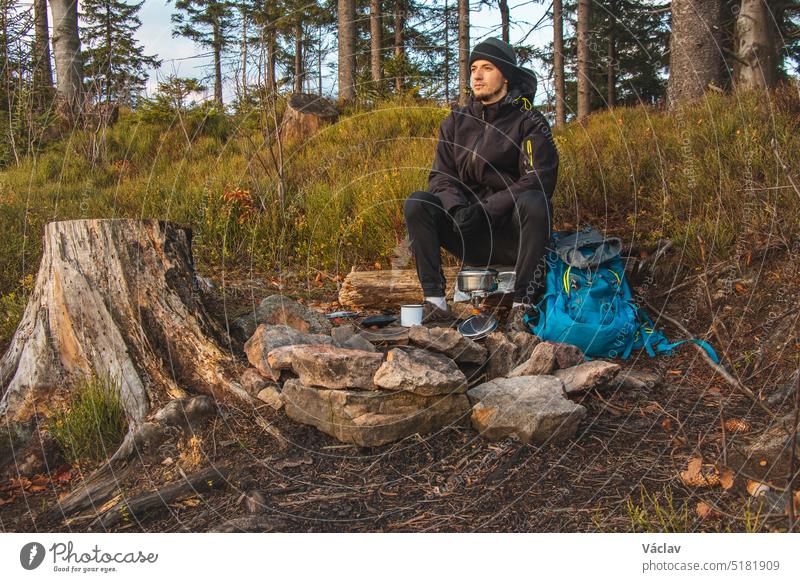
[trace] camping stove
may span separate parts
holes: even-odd
[[[472,306],[472,315],[458,326],[458,331],[464,336],[474,340],[480,339],[486,336],[496,329],[498,325],[497,319],[483,312],[480,306],[483,300],[491,293],[498,289],[498,271],[494,269],[463,269],[457,274],[458,289],[469,295]]]

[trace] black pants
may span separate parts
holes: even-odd
[[[404,212],[419,279],[425,296],[445,296],[446,282],[441,266],[440,248],[444,248],[463,261],[462,265],[473,267],[485,267],[491,264],[515,265],[515,280],[514,301],[534,303],[544,291],[546,270],[546,250],[552,234],[552,203],[543,191],[526,191],[520,195],[515,208],[500,223],[468,240],[464,240],[453,226],[453,221],[444,210],[438,197],[429,192],[419,191],[411,194],[404,204]]]

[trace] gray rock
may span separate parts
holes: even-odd
[[[304,386],[299,380],[291,379],[286,381],[281,396],[284,403],[287,416],[298,422],[311,425],[341,441],[366,447],[377,446],[396,441],[417,433],[423,435],[437,431],[448,425],[465,423],[469,412],[469,400],[465,394],[427,397],[405,391],[379,391],[327,390]]]
[[[536,345],[538,345],[542,340],[537,336],[525,331],[515,331],[507,334],[508,339],[514,343],[517,347],[514,366],[518,365],[528,359]]]
[[[254,397],[264,388],[269,385],[269,381],[261,375],[261,374],[255,367],[250,367],[243,372],[240,378],[240,383],[243,389],[249,394]]]
[[[359,334],[354,325],[350,324],[345,324],[334,328],[331,333],[333,340],[335,346],[345,348],[356,349],[373,352],[378,352],[377,348],[369,341]]]
[[[661,377],[658,373],[641,370],[628,369],[619,371],[613,382],[614,387],[624,390],[633,390],[646,391],[651,389],[660,385],[662,381]]]
[[[729,465],[761,481],[766,481],[772,479],[785,479],[790,472],[794,415],[790,412],[777,418],[762,432],[754,435],[740,436],[729,434]],[[800,430],[794,444],[796,458],[800,458]]]
[[[424,349],[442,353],[459,363],[481,364],[486,360],[487,352],[485,347],[468,338],[464,338],[456,328],[434,327],[430,328],[420,325],[416,325],[409,328],[409,340],[414,344]]]
[[[514,368],[516,364],[518,348],[516,344],[506,337],[505,333],[496,331],[488,335],[484,340],[484,345],[487,350],[489,360],[486,367],[487,379],[492,379],[506,376]]]
[[[585,408],[564,397],[562,381],[554,376],[542,375],[495,379],[470,389],[467,393],[473,405],[471,417],[473,425],[488,440],[501,440],[513,435],[525,443],[543,444],[568,439],[575,435],[579,424],[586,414]]]
[[[245,344],[244,348],[249,362],[266,378],[275,381],[279,380],[280,374],[278,370],[273,370],[269,365],[267,359],[268,353],[276,348],[289,345],[302,345],[323,344],[332,345],[333,339],[328,335],[304,333],[286,325],[268,325],[262,324]]]
[[[306,386],[320,387],[334,389],[358,388],[368,390],[376,389],[373,379],[383,360],[383,354],[328,345],[297,345],[281,347],[270,352],[267,359],[270,368],[277,370],[290,368]]]
[[[267,404],[275,410],[280,410],[283,406],[283,402],[281,398],[280,393],[276,386],[272,385],[265,388],[258,393],[258,399]]]
[[[467,387],[467,381],[466,377],[453,360],[443,354],[439,354],[415,348],[406,349],[394,348],[388,352],[386,361],[382,363],[374,377],[374,382],[378,387],[391,390],[404,390],[427,396],[465,392]]]
[[[275,294],[264,299],[255,310],[240,317],[233,322],[232,327],[237,336],[243,339],[250,338],[260,324],[273,325],[287,325],[301,332],[315,334],[330,334],[332,325],[324,315],[312,309],[307,307],[295,300],[279,294]]]
[[[551,375],[555,370],[576,365],[583,361],[583,352],[575,346],[563,343],[544,341],[535,346],[529,358],[511,371],[507,376],[512,377],[535,375]]]
[[[599,360],[593,360],[573,366],[555,371],[554,375],[563,381],[567,395],[579,394],[593,389],[597,389],[610,386],[620,370],[620,365],[610,362]]]
[[[334,345],[340,347],[344,347],[343,344],[359,332],[353,324],[343,324],[332,328],[331,333]]]

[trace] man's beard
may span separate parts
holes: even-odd
[[[504,86],[500,85],[495,91],[490,94],[475,97],[481,102],[490,101],[496,98],[503,90]]]

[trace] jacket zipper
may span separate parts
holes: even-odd
[[[482,109],[481,114],[482,119],[484,122],[484,131],[476,138],[475,143],[473,147],[472,158],[473,164],[476,160],[477,154],[477,148],[480,142],[485,135],[487,129],[487,125],[485,121],[485,111],[486,110]]]

